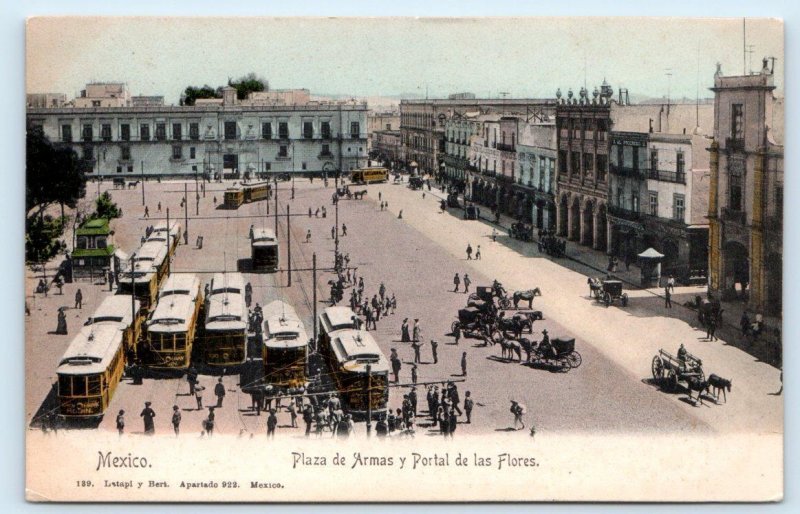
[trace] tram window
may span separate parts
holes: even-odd
[[[72,386],[72,392],[74,396],[82,396],[86,395],[86,377],[82,376],[73,377]]]
[[[175,343],[175,349],[178,350],[182,350],[186,348],[186,339],[185,335],[181,334],[177,334],[179,335],[175,335],[174,341]]]
[[[100,381],[100,376],[98,375],[88,377],[88,391],[90,395],[96,395],[100,394],[100,388],[101,390]]]
[[[70,396],[72,393],[71,388],[71,376],[67,375],[59,376],[59,394],[63,396]]]

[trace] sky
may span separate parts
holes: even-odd
[[[132,94],[164,95],[167,103],[176,103],[186,85],[220,85],[252,71],[268,80],[272,88],[309,88],[313,94],[339,94],[363,97],[415,94],[434,98],[465,91],[484,97],[497,97],[504,91],[509,97],[552,98],[557,88],[578,90],[586,83],[591,90],[605,79],[615,88],[626,87],[633,96],[686,98],[709,96],[717,61],[727,76],[744,73],[743,18],[712,19],[684,18],[307,18],[135,18],[43,17],[29,19],[26,32],[26,92],[63,92],[71,99],[90,81],[125,81]],[[776,56],[776,84],[781,95],[783,70],[783,24],[777,20],[747,18],[745,44],[753,46],[751,70],[760,70],[762,56]]]

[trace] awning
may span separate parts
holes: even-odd
[[[410,164],[411,167],[418,167],[418,163],[416,161],[412,161]]]
[[[662,258],[665,256],[651,247],[646,250],[638,255],[639,258],[654,259],[658,258]]]

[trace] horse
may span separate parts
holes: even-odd
[[[526,363],[530,363],[531,359],[531,354],[535,351],[537,343],[536,341],[532,341],[526,338],[518,338],[517,341],[521,347],[526,353]]]
[[[541,296],[541,290],[537,287],[530,290],[521,291],[517,291],[513,293],[513,299],[514,307],[518,309],[518,305],[521,300],[527,300],[529,304],[529,309],[532,309],[532,302],[535,296]]]
[[[515,339],[517,339],[521,336],[523,328],[527,325],[532,327],[531,323],[524,320],[522,316],[516,315],[510,318],[500,317],[497,320],[498,329],[505,333],[505,332],[509,331],[513,333]]]
[[[698,294],[695,298],[695,305],[698,311],[698,320],[703,326],[707,326],[712,321],[720,321],[722,312],[721,303],[717,300],[702,299]]]
[[[598,292],[602,289],[602,282],[599,278],[589,277],[587,280],[590,290],[590,297],[595,296],[596,298]]]
[[[368,191],[366,190],[362,190],[360,191],[355,191],[353,194],[353,195],[356,200],[360,200],[364,198],[362,197],[367,194]]]
[[[139,182],[138,180],[136,181],[128,182],[127,186],[129,190],[130,189],[134,189],[138,186]]]
[[[727,400],[726,395],[726,389],[729,393],[732,388],[732,380],[723,378],[715,374],[711,374],[708,378],[708,384],[716,400],[718,400],[720,391],[722,393],[725,404]]]
[[[522,362],[521,357],[521,348],[520,344],[515,341],[503,338],[498,342],[501,346],[501,355],[503,359],[507,359],[512,362],[514,354],[516,354],[520,363]]]
[[[703,392],[707,392],[709,388],[709,381],[705,380],[701,380],[697,377],[687,377],[687,385],[689,398],[695,401],[695,406],[698,403],[703,406],[702,397]],[[696,400],[693,398],[692,394],[693,390],[698,392],[698,396]]]

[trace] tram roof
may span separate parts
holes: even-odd
[[[237,330],[245,328],[247,324],[247,308],[245,302],[243,293],[221,292],[223,293],[209,294],[205,327],[209,330]]]
[[[131,295],[119,294],[106,297],[97,308],[90,320],[92,324],[96,325],[102,323],[115,323],[120,324],[122,328],[126,328],[131,325],[133,321],[131,309]],[[139,312],[141,305],[140,300],[134,300],[134,311]]]
[[[192,318],[195,308],[195,297],[187,294],[174,294],[160,298],[148,323],[148,330],[162,332],[186,332],[189,328],[190,323],[194,321]]]
[[[158,264],[160,264],[166,256],[167,250],[165,245],[161,244],[156,241],[148,240],[138,249],[134,255],[135,266],[140,261],[152,261]]]
[[[331,345],[337,360],[344,369],[354,372],[365,372],[367,364],[371,365],[371,372],[383,372],[389,370],[389,363],[382,351],[369,332],[360,330],[341,330],[331,334]]]
[[[215,273],[211,281],[210,288],[210,294],[215,294],[215,292],[221,292],[226,290],[229,292],[237,292],[244,293],[244,279],[241,273],[232,272],[230,273]]]
[[[166,296],[177,295],[188,295],[194,300],[200,292],[200,280],[196,274],[186,273],[171,273],[164,283],[159,294],[159,299]]]
[[[349,307],[339,306],[325,308],[319,316],[324,329],[327,334],[337,330],[348,329],[354,329],[355,325],[353,318],[355,314]]]
[[[254,228],[253,233],[253,237],[252,242],[253,246],[257,246],[259,243],[265,246],[268,245],[273,245],[277,244],[277,238],[274,231],[272,229],[264,228]]]
[[[123,330],[115,324],[85,325],[72,341],[60,361],[57,373],[63,375],[79,375],[96,374],[105,371],[122,343],[123,337]]]
[[[270,303],[263,308],[267,338],[264,343],[266,347],[281,348],[289,348],[302,347],[308,345],[308,338],[307,333],[302,322],[297,315],[293,307],[282,301],[278,300]]]
[[[166,241],[167,225],[166,221],[161,221],[153,226],[153,230],[147,240],[148,241]],[[181,226],[179,222],[175,221],[170,221],[169,233],[172,238],[177,238],[181,231]]]

